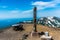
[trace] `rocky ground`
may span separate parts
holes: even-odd
[[[31,32],[32,32],[33,26],[33,24],[23,24],[25,29],[25,30],[21,32],[22,31],[14,31],[12,28],[12,27],[8,29],[6,29],[1,32],[0,33],[0,40],[21,40],[22,39],[22,35],[27,33],[27,34]],[[38,32],[39,32],[43,31],[44,32],[48,31],[51,36],[52,36],[54,40],[60,40],[60,29],[52,28],[46,27],[48,26],[37,25],[37,28]],[[38,40],[40,38],[35,38],[33,39],[26,39],[29,40],[36,40],[34,39]]]

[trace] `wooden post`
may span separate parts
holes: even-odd
[[[33,19],[34,23],[34,27],[33,25],[34,29],[34,32],[37,32],[36,21],[36,14],[37,8],[35,6],[33,11],[34,21]]]

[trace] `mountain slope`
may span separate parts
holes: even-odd
[[[56,17],[40,17],[42,18],[38,19],[38,24],[46,25],[50,27],[52,27],[59,28],[60,26],[60,18]]]

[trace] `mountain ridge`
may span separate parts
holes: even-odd
[[[50,27],[60,28],[60,18],[56,17],[42,17],[38,19],[38,24],[46,25]]]

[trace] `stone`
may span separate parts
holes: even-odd
[[[41,38],[41,40],[51,40],[52,38],[52,36],[48,36],[42,35]]]

